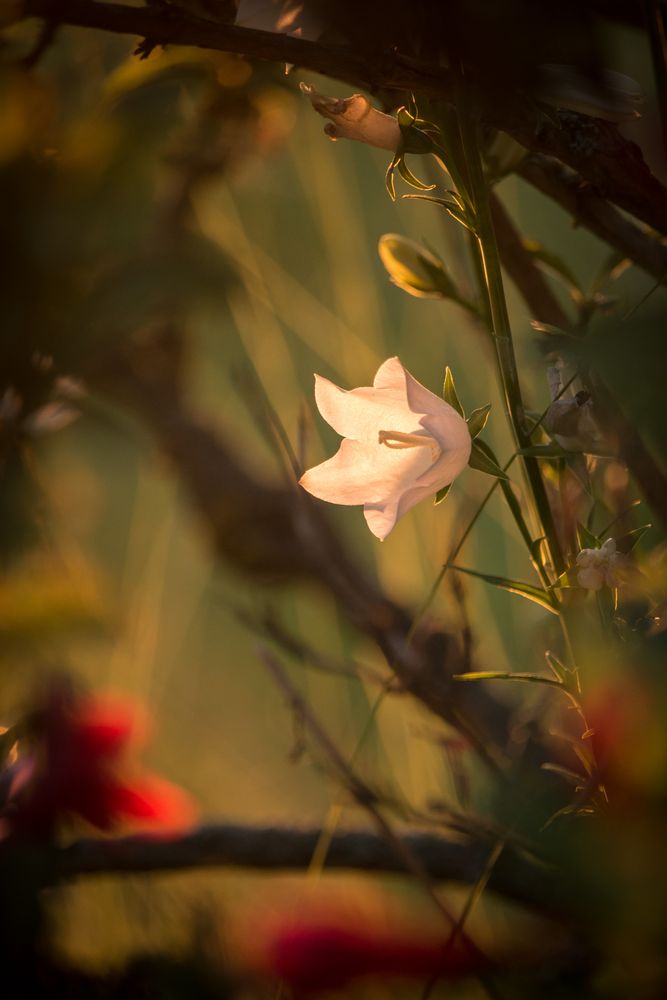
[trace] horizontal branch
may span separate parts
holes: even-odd
[[[136,7],[85,0],[26,0],[23,11],[25,17],[35,16],[62,23],[148,38],[152,43],[186,45],[241,54],[253,59],[290,63],[374,92],[385,91],[409,92],[449,99],[452,93],[451,78],[446,70],[391,52],[358,50],[349,45],[335,45],[200,19],[180,9]],[[638,146],[622,136],[613,123],[567,111],[553,112],[548,121],[531,102],[515,94],[496,89],[479,95],[485,121],[511,134],[528,149],[558,158],[578,173],[604,197],[667,235],[667,190],[651,172]]]
[[[56,851],[53,869],[55,880],[104,874],[166,872],[222,867],[270,871],[304,871],[309,867],[322,830],[235,824],[210,824],[173,840],[141,835],[110,839],[83,839]],[[402,841],[434,880],[474,884],[483,872],[494,842],[456,842],[436,835],[420,832],[403,835]],[[488,887],[510,899],[543,909],[560,909],[558,884],[549,868],[524,859],[507,847],[494,866]],[[326,871],[351,870],[360,872],[405,874],[405,867],[390,844],[380,835],[363,830],[337,832],[332,839],[325,858]]]
[[[588,183],[553,158],[533,154],[525,159],[517,169],[517,173],[529,183],[558,204],[572,217],[575,224],[583,226],[659,281],[667,279],[667,244],[644,230],[611,205]]]

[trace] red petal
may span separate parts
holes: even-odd
[[[136,744],[145,730],[145,724],[136,708],[128,703],[106,699],[97,698],[84,701],[77,707],[75,722],[72,735],[80,745],[80,751],[98,757],[112,757],[117,755],[130,740]]]
[[[171,830],[181,830],[190,827],[195,820],[196,812],[191,799],[183,790],[167,781],[147,773],[131,783],[118,783],[113,790],[113,806],[118,819],[126,818],[156,825]]]

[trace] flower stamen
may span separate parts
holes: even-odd
[[[379,430],[378,435],[378,443],[393,449],[400,449],[420,447],[430,447],[433,462],[436,461],[441,453],[441,449],[433,437],[415,433],[408,433],[396,431]]]

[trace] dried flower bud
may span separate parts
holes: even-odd
[[[302,82],[300,86],[303,93],[308,96],[315,111],[329,120],[324,132],[332,139],[345,138],[360,141],[372,146],[395,152],[401,139],[401,131],[397,121],[394,117],[381,112],[372,106],[366,97],[358,93],[347,98],[334,98],[321,94],[309,85]]]

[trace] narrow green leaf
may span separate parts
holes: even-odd
[[[550,584],[549,590],[562,589],[568,589],[579,586],[577,580],[577,573],[576,568],[571,568],[560,574],[560,575],[554,582]]]
[[[653,525],[647,524],[632,530],[616,539],[617,550],[624,554],[629,554],[638,543],[643,536]]]
[[[468,463],[470,467],[504,481],[509,481],[508,477],[496,462],[485,453],[479,446],[480,442],[474,441],[472,445],[470,458]]]
[[[508,578],[486,574],[453,564],[448,564],[449,568],[483,580],[488,583],[499,588],[518,595],[539,605],[554,614],[559,614],[559,609],[557,603],[550,593],[539,587],[524,582],[512,580]]]
[[[461,224],[466,229],[474,235],[476,235],[476,231],[474,223],[470,219],[465,211],[460,209],[449,206],[445,208],[450,217]]]
[[[474,672],[453,675],[453,680],[465,681],[509,680],[540,684],[560,688],[563,686],[560,682],[548,677],[541,675],[529,673],[495,672],[497,671],[483,671],[481,672]]]
[[[488,420],[489,415],[491,408],[491,403],[474,410],[467,419],[468,428],[472,438],[475,439],[484,429]]]
[[[453,376],[450,368],[446,367],[445,377],[443,389],[443,397],[447,403],[455,409],[461,416],[465,418],[465,414],[462,406],[459,400],[455,385]]]
[[[577,538],[580,549],[588,548],[599,549],[601,544],[597,536],[584,525],[580,521],[577,524]]]
[[[545,652],[545,658],[548,665],[556,677],[561,683],[565,684],[569,674],[573,673],[554,653],[549,650],[545,651]]]
[[[392,201],[396,201],[396,196],[394,174],[395,169],[401,158],[401,154],[397,151],[392,160],[388,166],[385,176],[385,185],[388,193]]]
[[[453,199],[447,198],[443,198],[427,195],[407,194],[403,196],[406,200],[421,200],[430,202],[439,205],[449,211],[451,209],[458,209],[458,205]]]
[[[451,483],[439,489],[435,496],[434,505],[438,505],[442,503],[447,497],[451,488],[452,484]]]
[[[540,545],[541,539],[534,540],[523,514],[520,503],[515,493],[510,480],[501,469],[503,476],[499,482],[505,500],[523,540],[527,547],[535,568],[544,583],[547,579],[543,564]],[[473,445],[483,456],[498,468],[499,464],[496,455],[488,445],[479,438]]]
[[[449,199],[439,198],[428,195],[423,195],[407,194],[403,196],[406,199],[428,201],[439,205],[453,218],[471,232],[475,234],[475,228],[474,223],[467,213],[457,205],[455,201]]]
[[[420,190],[427,191],[433,190],[436,185],[434,184],[426,184],[414,175],[405,162],[404,158],[400,158],[397,164],[397,169],[405,181],[410,185]]]
[[[408,100],[408,105],[399,107],[396,113],[397,120],[400,127],[409,127],[414,124],[417,116],[417,106],[414,94],[410,93]]]

